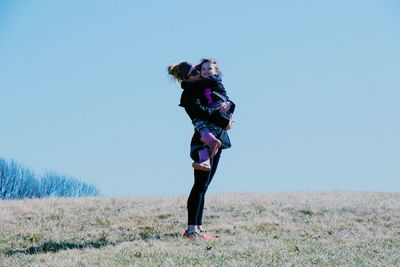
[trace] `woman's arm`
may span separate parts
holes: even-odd
[[[184,107],[186,112],[192,120],[196,118],[202,120],[210,122],[215,124],[219,126],[224,129],[228,126],[230,119],[220,112],[207,106],[201,104],[200,99],[194,93],[189,90],[184,90],[181,97],[181,102],[180,106]]]

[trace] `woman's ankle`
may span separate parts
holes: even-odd
[[[197,225],[188,225],[187,230],[188,233],[191,234],[192,234],[199,231],[197,227]]]

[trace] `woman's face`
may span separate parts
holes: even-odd
[[[206,62],[201,65],[201,76],[205,78],[208,78],[206,77],[217,75],[217,71],[214,64],[213,64],[209,62]]]
[[[201,77],[200,72],[196,70],[196,65],[192,65],[192,67],[189,72],[188,75],[188,81],[196,81],[201,79]]]

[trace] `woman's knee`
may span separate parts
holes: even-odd
[[[196,192],[201,193],[205,193],[207,191],[209,183],[207,182],[209,181],[208,176],[203,176],[199,177],[196,177],[195,182],[193,187]],[[206,174],[205,171],[204,173]],[[207,173],[208,175],[208,172]]]
[[[203,183],[199,184],[195,184],[194,187],[195,191],[198,193],[203,194],[207,191],[208,187],[208,185]]]

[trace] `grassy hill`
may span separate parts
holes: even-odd
[[[186,197],[85,198],[0,201],[0,266],[177,266],[248,266],[282,265],[289,266],[315,265],[342,266],[400,266],[400,194],[335,192],[331,193],[283,193],[219,194],[209,195],[206,204],[204,223],[206,230],[221,233],[224,237],[210,241],[194,241],[181,238],[186,221]]]

